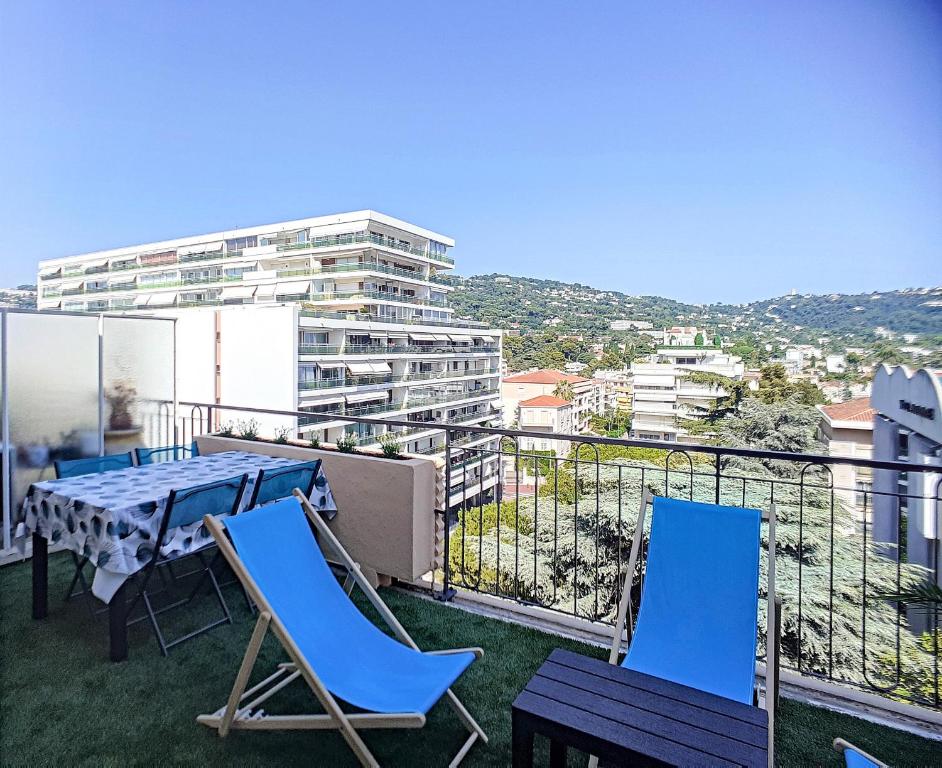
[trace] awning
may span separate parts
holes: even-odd
[[[492,343],[498,340],[496,337],[489,335],[475,335],[486,343]]]
[[[349,372],[354,375],[369,374],[373,373],[372,363],[364,362],[352,362],[345,364]]]
[[[409,334],[404,332],[389,332],[387,336],[391,339],[404,339],[408,338]]]
[[[91,262],[87,262],[83,264],[83,268],[87,271],[89,269],[99,268],[107,265],[108,261],[107,259],[103,259],[97,260]]]
[[[384,331],[370,331],[368,335],[372,338],[386,338],[391,335]]]
[[[147,306],[164,306],[171,305],[175,303],[176,294],[173,292],[160,292],[158,293],[152,294],[148,297]]]
[[[451,337],[446,334],[432,334],[433,338],[437,341],[451,342]]]
[[[256,299],[269,300],[273,300],[275,293],[275,285],[271,284],[266,285],[260,285],[256,288],[255,293]]]
[[[277,283],[275,292],[279,295],[287,295],[306,294],[310,293],[311,280],[297,280],[295,281],[285,281]]]
[[[345,363],[341,362],[322,362],[317,364],[321,370],[332,370],[345,367]]]
[[[221,251],[223,247],[223,241],[217,241],[215,242],[207,243],[177,248],[177,254],[182,257],[188,255],[210,252]]]
[[[473,339],[470,335],[450,334],[449,337],[451,341],[470,344],[473,343]]]
[[[142,306],[146,305],[150,297],[146,295],[139,295],[134,297],[133,302],[134,300],[134,306]]]
[[[410,333],[408,337],[414,341],[435,341],[436,339],[435,335],[424,333]]]
[[[83,285],[82,281],[77,282],[64,283],[59,286],[61,290],[74,290],[81,289]]]
[[[372,362],[368,364],[370,365],[373,373],[392,373],[390,366],[385,362]]]
[[[345,396],[347,404],[354,403],[359,403],[368,401],[381,399],[386,400],[386,391],[376,391],[378,392],[364,393],[358,393]]]
[[[308,406],[332,405],[341,404],[345,402],[344,396],[336,396],[321,399],[319,398],[313,403],[309,402],[304,404]],[[308,396],[315,397],[316,395],[312,393],[310,395],[302,390],[301,397],[303,398]]]
[[[222,288],[221,297],[223,300],[230,299],[239,299],[252,298],[255,289],[251,286],[228,286]]]

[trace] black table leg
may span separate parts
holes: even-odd
[[[33,601],[32,614],[34,619],[42,619],[47,616],[48,608],[48,540],[35,532],[32,535],[32,597]]]
[[[115,593],[109,604],[110,659],[114,662],[125,661],[128,655],[126,585],[122,584]]]
[[[512,717],[512,765],[516,768],[530,768],[533,763],[534,732],[527,722],[525,717],[514,710]]]
[[[565,768],[567,760],[567,748],[566,744],[555,740],[551,740],[550,747],[550,768]]]

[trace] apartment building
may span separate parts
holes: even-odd
[[[596,370],[593,375],[594,379],[602,384],[604,391],[606,410],[612,409],[624,413],[631,413],[633,406],[633,379],[630,370],[626,368],[622,370]]]
[[[519,424],[519,406],[521,402],[543,395],[553,395],[560,396],[560,392],[571,392],[571,397],[563,397],[572,403],[573,409],[571,423],[574,432],[579,433],[586,431],[589,427],[589,419],[594,414],[606,411],[606,399],[605,388],[602,383],[591,379],[554,370],[543,369],[510,375],[503,379],[502,396],[504,419],[508,425],[515,421]]]
[[[489,426],[500,426],[501,332],[454,316],[443,275],[454,266],[451,238],[375,211],[366,210],[191,236],[39,262],[38,301],[39,309],[169,315],[178,317],[179,399],[309,412],[311,416],[286,425],[280,416],[262,429],[287,428],[304,438],[316,435],[326,443],[352,431],[363,446],[375,443],[383,432],[396,431],[405,452],[434,452],[443,449],[443,434],[432,430],[388,430],[383,427],[344,424],[344,415]],[[455,439],[452,445],[477,449],[498,449],[492,437],[472,434]],[[497,483],[497,455],[485,463],[486,478],[475,486],[486,490]],[[452,472],[453,483],[468,483],[463,470]]]
[[[574,432],[573,416],[574,408],[573,402],[551,395],[541,395],[519,402],[518,417],[520,430],[543,433],[547,436],[539,438],[525,437],[520,438],[520,450],[552,451],[558,455],[565,455],[571,446],[570,441],[553,439],[554,434],[568,435]]]
[[[694,441],[682,425],[683,420],[700,418],[719,398],[728,394],[722,387],[716,384],[689,381],[689,375],[696,372],[715,374],[740,381],[745,373],[741,358],[723,352],[721,345],[707,346],[691,345],[676,343],[702,332],[689,328],[683,335],[673,332],[679,329],[667,329],[664,337],[675,342],[658,347],[648,360],[631,365],[633,410],[631,436],[643,439],[688,442]]]
[[[869,397],[861,397],[838,403],[816,406],[822,415],[817,437],[827,446],[828,453],[833,456],[868,459],[872,458],[873,440],[873,424],[876,411],[871,405]],[[831,467],[835,494],[847,504],[849,508],[861,512],[866,507],[872,507],[872,502],[864,505],[864,494],[872,489],[872,474],[869,468],[860,468],[844,464],[838,464]]]

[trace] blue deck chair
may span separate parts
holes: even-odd
[[[843,754],[847,768],[890,768],[887,764],[883,762],[863,751],[841,738],[836,738],[833,743],[833,748],[837,751]]]
[[[197,721],[226,736],[230,729],[337,729],[363,766],[379,766],[359,733],[368,728],[423,728],[427,712],[444,697],[471,734],[450,764],[456,766],[479,738],[486,743],[488,737],[449,688],[483,651],[477,648],[421,652],[307,499],[296,488],[295,497],[260,507],[223,520],[204,519],[224,556],[258,606],[260,614],[226,705],[212,714],[198,716]],[[287,684],[301,676],[327,713],[269,716],[258,706]],[[396,637],[390,637],[366,618],[351,601],[326,562],[324,552],[344,566]],[[250,689],[245,690],[265,634],[270,628],[289,656],[291,662],[279,665],[276,672]],[[341,701],[360,710],[349,714],[341,708]]]
[[[164,446],[153,448],[136,448],[135,453],[137,464],[142,466],[149,464],[172,461],[176,461],[192,457],[198,457],[199,453],[197,444],[194,440],[190,445],[178,445]]]
[[[631,642],[620,666],[745,703],[757,704],[759,700],[755,683],[761,538],[761,520],[769,520],[768,617],[765,707],[769,717],[768,765],[773,765],[774,710],[777,697],[778,640],[774,631],[777,607],[775,593],[775,508],[765,515],[759,510],[656,497],[644,491],[636,526],[609,661],[617,664],[623,635],[628,632]],[[637,623],[631,627],[630,595],[643,532],[647,504],[652,503],[651,531]]]
[[[56,460],[53,465],[57,479],[66,479],[84,475],[128,468],[133,466],[132,453],[125,453],[68,460]],[[65,601],[83,595],[91,594],[89,585],[84,574],[84,569],[89,561],[89,557],[79,556],[76,552],[71,552],[72,559],[75,566],[75,572],[66,592]],[[90,603],[90,609],[95,617],[94,606]],[[75,588],[80,583],[82,588],[75,592]]]
[[[163,656],[167,656],[170,648],[210,630],[224,623],[231,623],[230,612],[205,554],[213,545],[213,539],[207,536],[205,544],[194,550],[176,555],[162,556],[160,546],[155,546],[149,560],[136,579],[137,591],[126,611],[129,618],[139,599],[144,604],[145,615],[127,621],[129,625],[148,618]],[[237,515],[248,478],[247,474],[238,476],[170,492],[155,541],[163,543],[169,530],[195,523],[205,518],[214,519],[215,515]],[[172,640],[166,639],[157,619],[158,616],[192,602],[208,579],[223,616],[212,621],[202,627]],[[151,578],[158,567],[180,561],[186,558],[195,558],[201,567],[192,573],[201,574],[188,596],[157,608],[153,605],[152,596],[148,589]],[[201,535],[194,531],[193,536]]]

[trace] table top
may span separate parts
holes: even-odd
[[[512,705],[515,710],[543,724],[538,730],[550,736],[557,734],[566,742],[567,736],[586,737],[591,743],[608,744],[608,756],[633,752],[672,765],[728,765],[767,766],[768,713],[763,709],[557,648],[553,651]]]
[[[163,462],[58,480],[35,483],[30,488],[23,505],[22,533],[35,532],[90,559],[95,566],[124,574],[135,573],[149,560],[170,491],[246,474],[250,476],[242,500],[243,509],[248,502],[259,468],[269,469],[300,463],[296,460],[239,451],[229,451],[169,462]],[[190,552],[206,544],[211,538],[202,521],[171,530],[160,548],[164,555]],[[336,509],[322,469],[316,480],[311,500],[314,507],[323,510]]]

